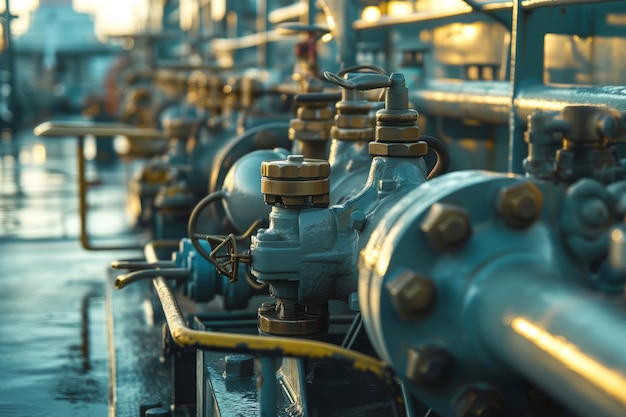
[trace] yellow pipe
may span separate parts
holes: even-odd
[[[406,416],[406,406],[402,389],[395,379],[393,371],[385,362],[373,357],[328,343],[310,340],[270,336],[256,336],[243,334],[196,330],[188,328],[174,294],[165,281],[163,277],[158,277],[152,280],[162,306],[171,336],[175,343],[182,347],[189,347],[203,350],[224,351],[236,351],[259,355],[274,355],[315,359],[333,359],[347,361],[354,369],[365,372],[370,372],[383,381],[389,390],[397,416]],[[147,261],[152,263],[159,261],[155,248],[168,246],[168,241],[153,241],[144,246],[144,253]]]
[[[333,358],[347,360],[356,369],[367,372],[371,372],[381,378],[391,375],[391,371],[387,364],[376,358],[355,351],[344,349],[333,344],[309,340],[267,336],[257,336],[229,333],[200,331],[188,328],[183,317],[175,297],[168,285],[162,277],[156,277],[153,282],[164,311],[172,338],[180,347],[193,347],[208,350],[230,350],[245,351],[251,353],[268,353],[274,355],[301,357],[315,359]],[[144,249],[147,262],[157,262],[158,258],[155,249],[163,243],[158,241],[148,243]]]
[[[328,343],[308,340],[266,336],[256,336],[232,333],[200,331],[188,328],[186,324],[174,295],[163,278],[158,276],[153,282],[164,311],[172,339],[181,347],[190,347],[207,350],[226,351],[239,351],[251,353],[259,353],[315,359],[325,359],[329,358],[340,359],[350,362],[353,368],[365,372],[370,372],[382,379],[391,375],[390,368],[382,361],[373,357]]]

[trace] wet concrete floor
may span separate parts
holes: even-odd
[[[109,414],[109,368],[108,364],[105,309],[105,285],[108,265],[113,259],[136,257],[139,253],[113,251],[87,252],[78,243],[79,226],[75,148],[75,138],[35,138],[31,130],[24,130],[10,140],[3,138],[0,146],[0,416],[65,416],[103,416]],[[93,162],[88,165],[89,178],[94,184],[89,191],[89,228],[97,240],[124,237],[132,240],[124,212],[125,186],[131,169],[122,164],[99,168]]]

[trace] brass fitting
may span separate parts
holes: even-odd
[[[261,190],[264,195],[265,203],[269,205],[280,205],[286,207],[304,207],[308,206],[327,207],[329,202],[329,182],[330,166],[326,160],[306,159],[301,155],[289,155],[286,160],[263,161],[261,168],[262,177]]]
[[[376,116],[375,142],[369,142],[369,153],[374,156],[390,156],[407,157],[422,156],[426,154],[428,149],[427,144],[419,141],[419,129],[417,125],[418,115],[417,111],[408,108],[408,89],[406,88],[404,76],[398,73],[390,75],[391,84],[386,95],[385,108],[377,111]]]
[[[370,142],[369,147],[369,153],[373,155],[382,156],[405,157],[416,157],[426,155],[428,151],[428,146],[425,142],[403,143],[390,143]]]
[[[309,158],[324,159],[327,157],[327,151],[328,143],[331,137],[330,133],[331,129],[334,125],[334,117],[335,113],[334,108],[329,107],[331,103],[333,104],[340,98],[337,94],[323,93],[321,83],[317,80],[309,80],[306,86],[306,93],[295,96],[295,101],[298,105],[297,118],[290,120],[289,139],[298,141],[298,152]]]

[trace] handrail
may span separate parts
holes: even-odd
[[[155,129],[138,128],[130,125],[117,123],[96,123],[83,121],[81,122],[46,122],[36,126],[33,133],[37,136],[47,136],[54,137],[75,136],[77,140],[77,146],[76,150],[77,156],[79,197],[80,237],[81,246],[85,249],[93,251],[112,250],[135,250],[140,249],[144,246],[140,244],[124,245],[95,245],[91,243],[87,223],[87,186],[85,170],[84,149],[84,139],[86,135],[92,135],[98,137],[109,137],[117,135],[139,138],[163,138],[163,133]]]

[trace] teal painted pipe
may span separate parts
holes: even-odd
[[[491,82],[473,81],[461,82],[427,81],[421,86],[414,86],[410,91],[410,100],[418,111],[423,114],[462,118],[470,118],[498,124],[508,124],[511,106],[510,91],[510,84],[506,82]],[[605,106],[612,110],[621,111],[626,111],[626,92],[623,87],[600,86],[553,87],[540,84],[521,87],[514,101],[517,116],[521,121],[525,121],[528,115],[536,111],[551,111],[558,110],[571,105],[584,105]]]
[[[611,417],[623,416],[626,409],[626,356],[623,349],[626,344],[626,325],[624,303],[617,304],[615,300],[584,289],[566,281],[555,272],[549,271],[528,256],[513,256],[493,263],[484,271],[469,294],[473,294],[465,314],[465,324],[474,328],[479,339],[490,352],[578,414]]]
[[[276,369],[275,358],[271,357],[260,357],[259,361],[261,370],[260,375],[256,378],[261,378],[261,382],[257,384],[259,388],[260,406],[259,410],[260,414],[260,417],[276,417],[276,403],[277,399],[276,378],[275,379]]]

